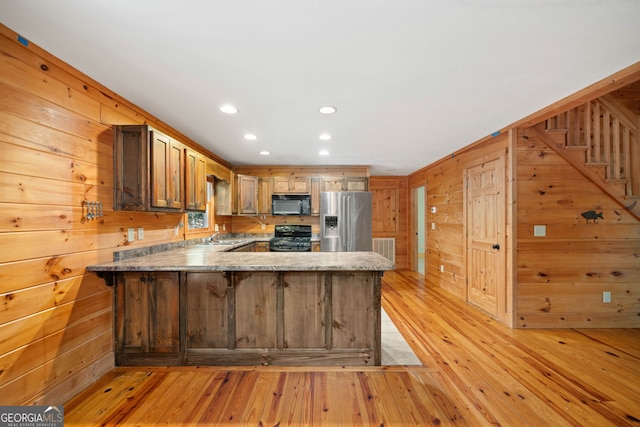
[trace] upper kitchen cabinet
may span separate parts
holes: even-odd
[[[272,178],[272,190],[273,194],[292,193],[301,194],[306,193],[310,193],[310,180],[308,177],[296,176],[276,176]]]
[[[233,212],[233,189],[232,185],[233,179],[233,172],[226,167],[211,159],[207,159],[207,168],[206,175],[212,180],[213,184],[214,216],[230,216]]]
[[[333,191],[368,191],[368,177],[323,177],[322,182],[322,191],[332,192]]]
[[[155,130],[151,130],[151,172],[152,182],[151,207],[181,210],[184,207],[182,190],[184,186],[184,177],[183,166],[184,146],[171,138]]]
[[[184,152],[185,148],[181,143],[146,125],[115,125],[114,130],[114,156],[115,192],[114,210],[121,210],[182,212],[184,208]]]
[[[233,205],[232,200],[232,189],[230,181],[224,180],[214,176],[214,203],[215,215],[218,216],[232,215],[232,209]]]
[[[237,179],[237,215],[258,215],[258,192],[259,184],[258,177],[246,175],[238,174]]]
[[[258,195],[259,199],[258,204],[259,210],[259,214],[263,215],[264,214],[268,215],[271,214],[271,200],[272,198],[271,181],[269,178],[258,178]]]
[[[190,149],[185,149],[186,163],[186,209],[196,211],[206,211],[206,183],[207,159],[199,153]]]

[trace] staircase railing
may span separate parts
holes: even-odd
[[[638,131],[640,120],[635,116],[626,113],[616,106],[614,101],[605,98],[601,98],[587,102],[580,106],[552,117],[545,122],[546,132],[558,132],[565,135],[565,149],[585,149],[585,164],[590,167],[603,167],[605,180],[620,186],[625,196],[640,195],[640,144],[638,138]]]

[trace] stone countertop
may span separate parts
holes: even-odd
[[[197,244],[118,261],[88,266],[86,271],[106,272],[129,271],[381,271],[392,270],[396,267],[393,262],[375,252],[229,252],[233,249],[256,240],[247,238],[248,242],[226,245]]]

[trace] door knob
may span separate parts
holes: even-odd
[[[500,249],[500,245],[497,243],[493,245],[492,244],[492,248],[498,250]]]

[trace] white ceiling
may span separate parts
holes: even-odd
[[[406,175],[640,60],[640,1],[633,0],[207,0],[0,0],[0,22],[165,122],[234,165],[368,165],[372,175]],[[234,103],[240,112],[232,117],[217,110],[223,103]],[[319,106],[334,105],[339,111],[330,117],[318,114]],[[318,140],[319,133],[328,132],[334,137],[328,142]],[[243,140],[245,132],[257,134],[257,142]],[[317,155],[321,148],[331,151],[327,158]],[[268,158],[258,154],[261,149],[270,151]]]

